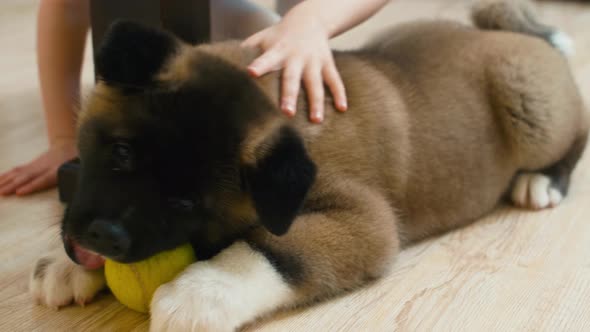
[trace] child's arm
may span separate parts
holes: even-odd
[[[386,4],[389,0],[343,0],[336,2],[332,0],[307,0],[292,8],[279,23],[256,34],[246,40],[243,45],[261,47],[265,52],[249,66],[249,70],[253,76],[260,76],[270,71],[283,69],[283,76],[281,98],[281,109],[289,115],[294,115],[296,108],[296,101],[302,79],[308,94],[311,121],[321,122],[324,115],[324,83],[328,86],[334,98],[335,105],[338,110],[343,111],[347,108],[345,89],[334,63],[331,50],[328,43],[329,39],[361,23],[370,17]]]
[[[88,0],[42,0],[38,11],[37,46],[38,65],[41,91],[49,141],[49,149],[45,152],[27,164],[19,166],[10,171],[0,175],[0,195],[24,195],[51,187],[56,184],[58,167],[64,162],[73,158],[77,155],[75,140],[75,118],[79,100],[80,86],[80,74],[87,31],[89,23]]]

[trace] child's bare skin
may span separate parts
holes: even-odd
[[[212,20],[214,39],[243,38],[250,36],[244,43],[262,48],[265,52],[249,66],[249,71],[257,77],[274,70],[285,70],[282,86],[281,108],[287,115],[294,115],[301,80],[309,93],[311,122],[321,122],[324,116],[324,82],[333,96],[336,108],[341,111],[346,110],[347,106],[345,90],[335,66],[328,43],[329,39],[361,23],[386,4],[389,0],[341,0],[335,9],[332,0],[284,0],[279,4],[282,12],[289,6],[296,5],[287,12],[282,20],[272,13],[258,8],[247,0],[220,0],[213,2],[213,16],[230,15],[232,24],[239,24],[240,29],[223,26],[225,22]],[[41,0],[38,16],[37,43],[37,54],[41,92],[49,142],[49,149],[28,163],[16,167],[0,175],[0,196],[25,195],[56,186],[57,181],[57,171],[60,165],[77,156],[75,122],[80,96],[80,75],[87,32],[89,25],[89,0]]]
[[[338,6],[334,6],[334,2],[329,0],[306,0],[289,10],[280,22],[253,35],[245,41],[244,45],[261,47],[265,51],[263,55],[254,61],[248,68],[252,75],[259,76],[274,70],[284,70],[283,75],[281,105],[282,110],[289,115],[294,116],[301,80],[309,93],[310,115],[310,120],[317,123],[322,122],[324,115],[324,82],[334,97],[335,107],[341,111],[347,110],[347,103],[345,89],[335,65],[329,43],[330,38],[334,37],[366,20],[386,4],[389,0],[343,0],[338,2]]]
[[[63,163],[73,158],[77,155],[76,145],[75,118],[80,96],[80,74],[87,31],[89,25],[88,0],[43,0],[40,4],[37,22],[37,57],[41,92],[49,142],[49,149],[28,163],[16,167],[0,176],[0,195],[25,195],[55,186],[57,179],[57,169]]]

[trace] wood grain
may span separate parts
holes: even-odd
[[[540,212],[532,212],[506,207],[468,227],[419,244],[403,252],[387,277],[364,289],[312,308],[278,314],[247,327],[249,331],[590,331],[590,152],[586,154],[574,175],[570,194],[558,208]],[[59,245],[57,224],[62,212],[55,190],[28,197],[0,199],[0,331],[146,331],[148,326],[147,317],[127,310],[106,293],[85,308],[72,307],[56,311],[34,305],[27,293],[28,274],[40,254]],[[45,134],[37,84],[34,51],[34,23],[37,0],[3,0],[0,6],[0,43],[2,50],[0,61],[0,171],[28,160],[46,148]],[[436,17],[466,20],[466,0],[397,0],[368,22],[333,41],[337,48],[352,48],[361,44],[369,35],[386,26],[418,18]],[[590,6],[580,2],[543,2],[539,11],[544,20],[562,28],[576,40],[577,52],[571,62],[586,101],[590,101]],[[87,60],[84,72],[84,83],[92,84],[92,66]]]

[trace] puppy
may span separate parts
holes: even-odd
[[[257,318],[280,309],[306,305],[358,288],[385,274],[404,245],[476,220],[492,210],[506,196],[523,208],[540,209],[556,206],[566,195],[571,173],[587,142],[588,122],[581,99],[565,59],[554,47],[560,33],[537,22],[522,2],[493,1],[474,8],[475,28],[451,22],[418,22],[396,27],[358,51],[335,53],[335,59],[349,96],[349,111],[342,115],[333,111],[331,99],[326,101],[328,113],[322,126],[307,122],[306,99],[302,94],[296,119],[287,119],[278,109],[280,73],[253,80],[244,69],[259,52],[241,48],[237,42],[189,47],[167,33],[128,22],[115,23],[98,54],[96,66],[101,79],[86,104],[79,122],[80,178],[78,192],[63,217],[62,233],[66,251],[76,265],[63,255],[40,260],[30,282],[35,298],[49,307],[88,301],[105,284],[99,272],[105,256],[121,262],[133,262],[190,241],[200,259],[173,281],[158,288],[150,307],[153,331],[231,331]]]

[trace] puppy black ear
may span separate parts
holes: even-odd
[[[141,87],[150,85],[154,83],[154,76],[171,54],[179,48],[180,42],[172,35],[162,30],[145,26],[135,22],[126,20],[120,20],[112,24],[106,34],[96,55],[95,62],[96,71],[99,78],[109,84],[131,87]]]
[[[282,235],[287,232],[302,206],[307,193],[315,180],[316,172],[316,166],[311,160],[307,153],[302,140],[294,130],[288,127],[284,127],[279,130],[278,137],[274,138],[271,146],[257,162],[255,166],[248,166],[245,170],[245,181],[253,201],[260,223],[275,235]]]

